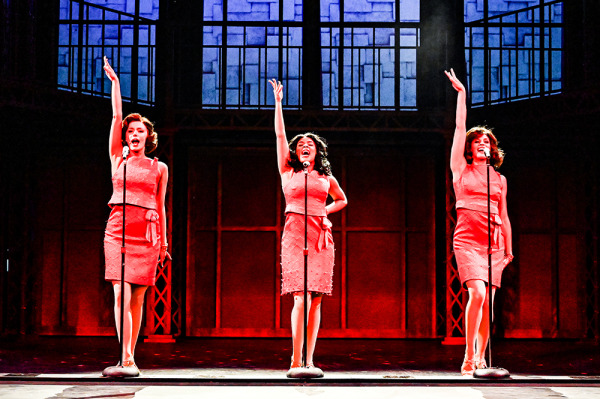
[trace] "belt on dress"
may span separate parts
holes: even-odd
[[[147,222],[146,235],[147,242],[151,242],[154,247],[158,241],[158,237],[157,233],[158,229],[158,223],[159,217],[158,213],[154,210],[148,210],[146,213],[145,218]]]

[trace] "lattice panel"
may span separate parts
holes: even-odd
[[[464,337],[464,314],[465,304],[462,287],[460,281],[455,261],[453,250],[453,235],[456,222],[455,198],[451,176],[449,168],[449,145],[447,145],[446,158],[446,260],[446,340],[457,338]]]
[[[173,330],[172,321],[172,261],[166,261],[163,266],[159,265],[157,275],[156,285],[149,290],[147,301],[147,315],[145,329],[145,334],[149,337],[146,341],[168,341],[172,339]],[[173,203],[172,197],[173,183],[173,135],[169,132],[159,131],[159,143],[156,155],[161,161],[166,163],[169,169],[169,178],[165,205],[167,217],[167,239],[170,244],[172,243],[172,225]]]

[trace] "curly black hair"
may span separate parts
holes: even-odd
[[[332,175],[331,166],[327,158],[327,143],[324,139],[313,132],[308,132],[306,133],[297,135],[289,141],[290,160],[288,161],[288,165],[293,168],[295,172],[301,171],[304,168],[296,153],[296,147],[298,142],[301,138],[308,137],[314,142],[317,148],[317,153],[315,156],[315,164],[314,168],[319,174],[328,176]]]

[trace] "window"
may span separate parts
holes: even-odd
[[[527,0],[516,2],[505,0],[465,0],[465,43],[469,91],[472,105],[479,106],[531,98],[558,93],[562,90],[562,44],[563,38],[562,1]]]
[[[323,109],[355,109],[392,110],[416,108],[416,54],[419,41],[419,0],[320,0],[320,20],[313,21],[304,16],[302,0],[234,0],[205,0],[204,5],[202,100],[203,108],[251,108],[272,107],[273,99],[267,79],[275,77],[284,82],[284,105],[288,108],[302,108],[302,84],[314,84],[302,81],[303,49],[303,27],[319,25],[321,33],[321,58],[314,61],[321,64]]]
[[[86,2],[79,0],[60,0],[60,9],[58,61],[58,87],[62,89],[95,95],[110,96],[110,82],[105,76],[103,69],[103,56],[107,56],[120,79],[123,99],[151,105],[155,100],[155,59],[156,21],[158,17],[158,0],[116,0],[111,2],[111,8],[92,3],[105,4],[104,0],[95,0]]]

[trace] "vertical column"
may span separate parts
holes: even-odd
[[[463,0],[432,0],[431,1],[421,2],[420,9],[421,26],[420,31],[420,45],[417,51],[417,105],[420,110],[442,107],[447,103],[447,92],[448,84],[442,70],[452,67],[460,77],[464,77],[465,65],[464,42],[464,29]]]
[[[301,103],[304,110],[318,110],[322,108],[322,87],[321,66],[320,13],[320,1],[304,1],[303,4],[302,63],[302,99]]]
[[[452,238],[455,225],[455,201],[449,164],[450,146],[454,129],[454,118],[456,103],[456,93],[450,86],[443,73],[444,69],[453,68],[464,82],[466,68],[464,48],[464,1],[433,0],[421,3],[421,38],[417,56],[417,104],[420,110],[443,111],[446,116],[444,124],[446,133],[445,142],[445,190],[446,194],[445,205],[446,212],[445,235],[446,294],[445,299],[445,344],[464,344],[463,316],[465,304],[452,249]]]

